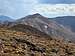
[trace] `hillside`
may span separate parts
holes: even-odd
[[[30,26],[24,25],[16,25],[14,26],[9,29],[7,28],[8,29],[4,28],[0,28],[0,56],[75,56],[75,44],[70,42],[66,42],[62,39],[54,39],[54,38],[49,36],[42,32],[41,32],[34,28]],[[44,36],[42,35],[45,34]],[[24,28],[24,32],[23,30]],[[42,34],[39,34],[40,33]]]
[[[60,24],[64,25],[65,27],[70,28],[74,33],[75,31],[75,16],[65,16],[61,17],[57,17],[52,19],[54,20]]]

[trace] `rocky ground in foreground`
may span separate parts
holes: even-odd
[[[64,40],[60,39],[61,40],[55,39],[53,39],[47,36],[48,37],[45,36],[44,38],[43,36],[30,33],[13,30],[10,30],[2,28],[0,28],[0,56],[75,56],[75,44],[70,42],[64,42]]]

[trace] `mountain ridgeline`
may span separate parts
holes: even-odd
[[[20,19],[13,21],[14,22],[8,21],[2,23],[4,24],[0,23],[0,56],[75,56],[75,33],[73,32],[72,31],[69,27],[68,29],[66,23],[62,24],[61,22],[59,23],[57,19],[56,18],[52,19],[53,18],[47,18],[37,13],[38,14],[30,15],[29,15]],[[62,16],[63,20],[65,19]],[[59,21],[62,21],[61,18]],[[69,23],[68,26],[70,26]]]
[[[39,30],[42,32],[46,33],[47,34],[56,38],[58,37],[58,38],[64,38],[65,40],[70,41],[70,40],[74,42],[75,39],[75,33],[71,31],[72,30],[66,27],[67,25],[66,25],[66,22],[63,24],[63,23],[59,23],[57,20],[60,19],[60,21],[62,21],[60,17],[58,19],[57,18],[51,19],[51,18],[48,18],[43,16],[37,13],[37,14],[34,14],[34,15],[28,15],[28,16],[24,17],[15,21],[12,25],[17,25],[17,24],[24,24],[24,25],[28,25],[33,27]],[[63,20],[66,20],[66,18],[65,17],[62,17],[62,18],[65,18]],[[70,20],[71,20],[71,17],[70,17]],[[69,27],[70,25],[68,25]],[[70,23],[68,22],[68,23]],[[74,17],[73,17],[74,18]],[[67,20],[68,21],[68,20]],[[64,25],[65,24],[65,25]],[[74,24],[73,24],[74,25]],[[65,26],[66,25],[66,26]]]

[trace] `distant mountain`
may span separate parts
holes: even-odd
[[[1,15],[0,16],[0,21],[13,21],[13,19],[7,16]]]
[[[15,21],[15,20],[7,16],[1,15],[0,16],[0,27],[8,26],[9,25],[14,21]]]
[[[61,38],[65,38],[65,40],[69,40],[74,41],[75,39],[75,32],[74,34],[71,30],[70,32],[70,29],[68,29],[62,25],[53,20],[50,20],[50,19],[43,16],[37,13],[38,14],[30,15],[29,15],[20,19],[15,21],[12,25],[13,26],[19,24],[23,24],[31,26],[49,35],[52,36],[60,38],[61,36]]]
[[[65,16],[63,17],[57,17],[52,20],[54,20],[58,23],[63,25],[68,28],[70,28],[74,33],[75,31],[75,16]]]

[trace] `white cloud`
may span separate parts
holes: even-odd
[[[37,12],[45,16],[51,17],[64,16],[75,16],[75,4],[53,4],[55,5],[51,4],[40,4],[36,6],[35,6],[33,10],[32,9],[31,13],[37,13]]]
[[[15,18],[20,18],[30,14],[39,13],[45,16],[52,17],[60,16],[64,16],[65,15],[70,16],[74,15],[75,17],[75,4],[39,4],[38,0],[0,0],[0,14],[1,14],[14,17]]]

